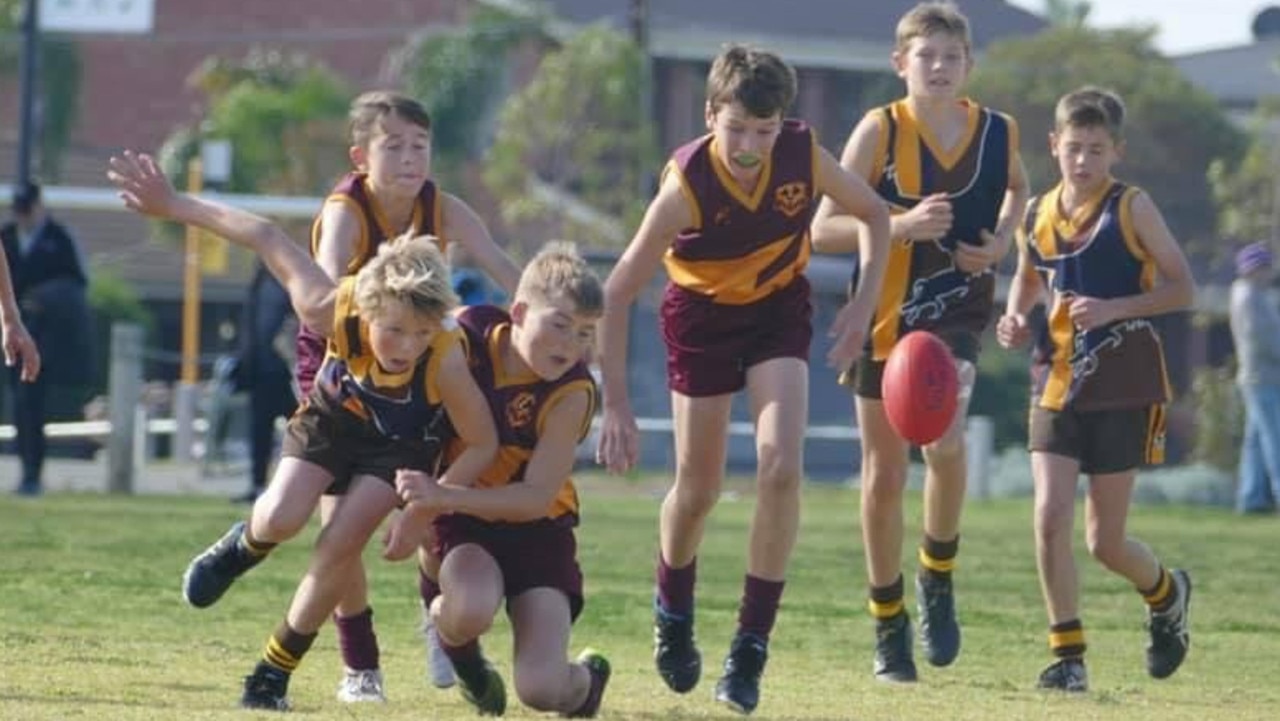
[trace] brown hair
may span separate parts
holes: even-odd
[[[393,114],[400,118],[427,131],[431,131],[431,122],[429,114],[423,105],[416,100],[405,95],[391,91],[372,91],[361,94],[354,100],[349,111],[349,136],[354,145],[366,147],[376,130],[380,130],[382,119]]]
[[[796,72],[776,54],[739,45],[729,45],[715,59],[708,75],[706,93],[707,101],[714,111],[736,100],[752,115],[759,118],[767,118],[787,111],[795,100],[797,89]]]
[[[1119,95],[1113,91],[1095,86],[1086,86],[1064,95],[1058,102],[1055,111],[1055,130],[1060,131],[1067,127],[1087,128],[1092,127],[1103,127],[1116,141],[1121,140],[1125,113],[1125,107]]]
[[[962,41],[967,52],[971,51],[971,40],[969,23],[967,18],[951,0],[931,0],[918,4],[901,17],[896,28],[895,47],[898,51],[905,50],[913,39],[940,33],[952,36]]]
[[[604,295],[601,281],[572,243],[563,241],[553,241],[548,243],[528,262],[521,275],[514,297],[515,301],[545,305],[561,298],[568,300],[574,305],[576,313],[589,316],[599,315],[603,312]]]

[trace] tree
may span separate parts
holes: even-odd
[[[1009,113],[1019,122],[1022,138],[1021,149],[1036,192],[1041,192],[1059,181],[1055,165],[1048,151],[1047,132],[1052,129],[1055,104],[1060,95],[1087,84],[1105,86],[1120,93],[1126,103],[1125,154],[1117,173],[1148,190],[1157,201],[1174,231],[1191,255],[1214,253],[1215,209],[1207,175],[1211,162],[1222,157],[1231,165],[1241,156],[1247,143],[1242,133],[1233,126],[1212,97],[1190,84],[1173,64],[1152,48],[1152,29],[1099,30],[1067,27],[1051,29],[1032,37],[999,42],[989,47],[971,82],[971,94],[983,103]]]
[[[1086,25],[1088,17],[1092,9],[1092,4],[1083,0],[1044,0],[1044,15],[1055,27],[1082,28]]]
[[[407,93],[421,101],[432,117],[434,175],[447,177],[457,172],[462,165],[478,156],[492,127],[495,109],[505,92],[504,79],[511,51],[524,41],[543,37],[543,19],[537,15],[516,15],[481,5],[472,13],[465,25],[453,32],[422,34],[410,39],[405,46],[391,55],[391,64],[400,70]]]
[[[70,137],[78,118],[82,68],[78,47],[70,38],[41,34],[38,63],[39,74],[37,102],[38,144],[38,171],[45,181],[58,179],[62,157],[70,143]],[[0,0],[0,73],[11,74],[18,72],[22,47],[20,29],[24,0]]]
[[[630,38],[605,26],[593,26],[578,33],[543,59],[530,83],[505,104],[485,169],[485,181],[503,203],[505,220],[512,224],[555,219],[559,236],[597,246],[621,246],[629,238],[620,230],[636,226],[647,199],[638,192],[643,177],[653,172],[657,159],[652,125],[642,107],[643,54]]]
[[[180,187],[186,182],[188,162],[199,154],[202,139],[219,138],[232,142],[232,177],[223,191],[290,195],[325,194],[336,178],[348,169],[345,119],[351,96],[343,81],[323,66],[301,55],[287,56],[272,50],[254,50],[241,62],[214,57],[207,58],[188,80],[203,92],[208,103],[204,122],[177,128],[166,138],[159,153],[160,165]],[[183,232],[177,224],[161,224],[161,234],[175,239]]]
[[[1223,237],[1242,242],[1269,239],[1275,244],[1280,242],[1280,172],[1280,138],[1276,137],[1280,129],[1280,99],[1274,98],[1261,104],[1251,124],[1249,135],[1250,139],[1248,150],[1236,164],[1220,159],[1211,166],[1209,176],[1218,210],[1218,228]],[[1221,252],[1224,256],[1233,250],[1230,244],[1222,244]]]

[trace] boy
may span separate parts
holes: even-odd
[[[362,94],[353,101],[349,115],[350,159],[355,170],[336,183],[312,227],[312,253],[321,267],[333,279],[357,272],[376,253],[380,244],[403,233],[435,236],[443,253],[462,248],[509,293],[514,289],[520,274],[511,259],[498,247],[475,212],[460,199],[439,189],[431,178],[431,120],[425,108],[414,99],[395,92],[375,91]],[[362,566],[352,573],[351,583],[334,615],[345,671],[337,696],[342,701],[384,700],[380,670],[380,654],[372,623],[373,612],[368,600],[366,577]],[[298,335],[296,377],[304,397],[326,351],[322,336],[301,325]],[[429,675],[434,686],[447,687],[454,683],[452,672],[440,651],[424,610]],[[342,501],[347,479],[339,478],[321,500],[321,522],[326,525]]]
[[[392,477],[404,467],[434,471],[444,443],[455,429],[466,445],[443,478],[465,484],[473,481],[497,452],[497,437],[484,397],[467,368],[462,337],[446,314],[456,305],[444,259],[432,237],[401,238],[381,246],[376,255],[354,276],[336,284],[275,225],[249,213],[175,192],[149,156],[126,155],[112,160],[109,175],[132,210],[203,227],[259,253],[290,294],[300,319],[311,327],[329,329],[330,349],[307,399],[289,421],[282,459],[265,494],[256,502],[249,523],[236,523],[226,535],[192,562],[183,581],[187,601],[201,608],[215,602],[239,576],[261,562],[277,544],[293,536],[305,525],[322,492],[336,479],[348,480],[347,496],[318,540],[308,572],[300,584],[284,622],[272,636],[254,672],[246,678],[242,706],[284,710],[289,677],[311,645],[320,626],[336,606],[371,534],[398,502]]]
[[[661,507],[655,607],[655,660],[660,676],[677,693],[689,692],[700,679],[701,658],[693,637],[696,558],[707,517],[719,496],[726,458],[727,431],[733,395],[746,387],[756,428],[758,494],[737,633],[714,694],[717,700],[744,714],[758,704],[759,684],[797,530],[807,410],[811,321],[810,287],[804,273],[809,256],[809,224],[817,195],[827,193],[870,227],[860,244],[865,284],[839,314],[830,334],[836,339],[827,360],[848,365],[860,352],[885,265],[888,219],[884,203],[857,177],[843,170],[803,123],[782,118],[796,96],[795,72],[774,54],[731,45],[716,58],[708,76],[705,117],[708,134],[676,150],[634,239],[608,277],[601,334],[604,410],[597,458],[613,472],[624,472],[638,461],[638,430],[629,401],[626,370],[629,306],[663,261],[669,278],[661,309],[677,449],[676,478]]]
[[[508,314],[490,305],[464,309],[457,317],[471,349],[472,373],[486,393],[502,442],[497,461],[483,472],[473,488],[445,488],[428,474],[409,470],[398,473],[397,486],[408,507],[394,527],[386,554],[393,558],[411,553],[414,531],[435,513],[435,554],[443,560],[439,573],[440,593],[429,606],[442,644],[456,670],[464,697],[483,715],[500,715],[506,710],[503,680],[484,658],[478,642],[505,602],[514,637],[513,683],[519,698],[529,707],[573,717],[595,716],[611,672],[606,658],[587,649],[574,664],[566,661],[571,626],[583,607],[582,575],[575,558],[579,500],[570,477],[577,445],[587,433],[596,404],[596,389],[583,359],[591,347],[603,300],[600,282],[570,244],[550,243],[528,263]]]
[[[852,132],[841,159],[844,167],[866,179],[893,208],[888,269],[873,322],[868,351],[841,382],[853,381],[862,446],[861,475],[861,518],[869,587],[869,607],[877,628],[873,672],[878,680],[913,683],[917,678],[910,620],[905,608],[901,557],[904,531],[902,502],[910,450],[888,423],[880,388],[885,362],[897,341],[912,330],[929,330],[945,340],[958,360],[959,400],[953,424],[943,437],[922,449],[927,468],[924,493],[924,523],[916,588],[925,658],[936,667],[950,665],[960,652],[960,640],[951,580],[959,544],[959,523],[966,482],[964,426],[976,373],[979,339],[994,310],[994,265],[1006,254],[1029,190],[1018,153],[1018,129],[1013,120],[958,96],[972,65],[968,20],[949,2],[923,2],[904,15],[897,26],[893,65],[906,85],[906,98],[867,113]],[[824,200],[814,225],[814,246],[821,252],[848,252],[857,232]],[[855,269],[853,287],[861,282]]]
[[[1078,609],[1079,586],[1071,542],[1077,479],[1082,472],[1090,476],[1085,505],[1088,550],[1103,566],[1134,584],[1148,606],[1147,670],[1154,678],[1166,678],[1179,668],[1189,647],[1188,617],[1191,583],[1186,571],[1165,569],[1146,545],[1126,535],[1125,527],[1137,466],[1163,461],[1164,407],[1169,395],[1161,342],[1148,317],[1189,308],[1195,286],[1184,256],[1150,196],[1113,178],[1110,171],[1122,152],[1123,105],[1115,93],[1085,87],[1063,97],[1057,105],[1050,145],[1062,177],[1058,186],[1031,202],[1018,236],[1019,266],[998,331],[1000,344],[1011,348],[1029,337],[1026,314],[1039,299],[1047,302],[1048,329],[1038,340],[1033,360],[1033,387],[1028,439],[1035,487],[1035,527],[1037,563],[1050,624],[1049,645],[1057,660],[1040,675],[1038,687],[1075,692],[1086,691],[1085,636]]]

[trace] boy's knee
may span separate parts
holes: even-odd
[[[1110,568],[1118,567],[1121,563],[1124,551],[1124,538],[1113,539],[1090,535],[1086,539],[1088,554],[1105,567]]]
[[[758,489],[760,493],[778,494],[797,493],[803,473],[801,457],[799,453],[791,453],[767,447],[759,450],[758,473]]]
[[[676,505],[684,514],[701,517],[709,514],[718,500],[720,484],[718,481],[713,483],[679,483],[674,490]]]
[[[563,693],[554,675],[544,670],[522,669],[515,674],[514,682],[516,693],[522,704],[532,709],[543,712],[560,710],[561,700]]]
[[[440,607],[440,613],[437,619],[437,629],[453,645],[460,645],[482,636],[490,630],[493,620],[493,616],[476,607],[481,604],[450,603],[446,596]]]

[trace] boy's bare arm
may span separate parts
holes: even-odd
[[[499,441],[490,405],[469,369],[461,344],[454,344],[440,361],[436,382],[449,419],[466,447],[441,478],[439,482],[467,486],[473,485],[480,475],[493,461],[498,451]]]
[[[0,251],[0,332],[2,339],[5,366],[13,366],[16,362],[21,364],[20,379],[25,382],[34,381],[39,374],[41,359],[37,347],[22,322],[12,284],[7,258],[4,253]]]
[[[306,250],[293,241],[279,226],[267,219],[222,203],[176,192],[167,178],[149,155],[125,151],[123,156],[111,157],[108,177],[119,189],[126,206],[137,212],[200,227],[256,252],[289,294],[296,312],[303,323],[327,335],[332,334],[336,285],[311,258]]]
[[[811,226],[812,245],[815,251],[822,253],[852,253],[858,251],[858,240],[861,233],[861,221],[847,208],[843,208],[828,195],[820,202]],[[876,147],[879,141],[880,125],[874,115],[868,114],[856,125],[844,147],[840,160],[840,166],[866,180],[872,175]]]
[[[315,251],[315,260],[329,277],[337,280],[350,273],[350,265],[357,252],[357,241],[363,232],[362,221],[357,210],[345,200],[333,199],[325,202],[321,212],[321,228]]]
[[[442,193],[442,211],[444,227],[441,232],[452,244],[457,243],[473,258],[479,267],[497,283],[509,297],[514,296],[521,272],[512,259],[495,241],[480,217],[464,202],[451,194]]]

